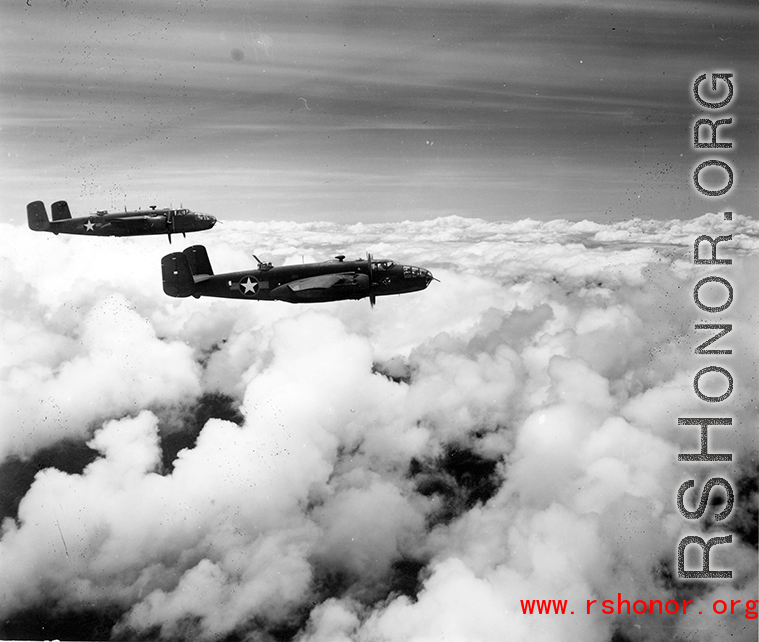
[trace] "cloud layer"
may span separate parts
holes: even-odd
[[[690,222],[608,224],[522,221],[506,224],[454,217],[393,225],[285,224],[225,224],[202,236],[216,272],[253,266],[252,253],[277,263],[371,253],[428,268],[441,280],[422,293],[380,299],[373,311],[364,301],[301,306],[203,299],[173,300],[161,292],[159,260],[169,249],[163,239],[92,239],[53,237],[3,225],[3,299],[2,428],[0,478],[23,467],[34,471],[5,511],[0,549],[3,582],[0,614],[8,637],[29,637],[32,616],[44,612],[51,627],[68,614],[102,614],[115,635],[218,640],[227,636],[308,640],[503,640],[588,640],[755,639],[756,619],[712,613],[713,600],[752,599],[756,594],[756,518],[749,509],[756,494],[756,441],[752,434],[756,303],[750,298],[759,236],[756,221],[707,215]],[[728,404],[734,427],[715,432],[710,449],[734,454],[734,461],[709,467],[677,462],[677,453],[698,450],[697,429],[677,426],[677,418],[714,410],[693,394],[693,373],[714,362],[730,369],[736,385]],[[733,545],[712,550],[713,568],[734,568],[734,581],[691,584],[673,580],[676,544],[684,533],[734,533]],[[731,480],[738,494],[734,513],[724,525],[705,519],[689,524],[676,510],[678,485],[693,476],[699,486],[716,473]],[[586,600],[616,599],[618,592],[628,599],[694,600],[694,615],[603,615],[599,607],[585,614]],[[723,316],[706,319],[693,303],[692,288],[707,269],[732,281],[736,300]],[[701,234],[734,234],[732,266],[692,266],[692,239]],[[732,323],[734,331],[721,341],[734,355],[706,358],[692,352],[706,338],[692,326],[702,321]],[[91,456],[78,467],[40,464],[63,440],[88,445]],[[574,616],[523,616],[520,599],[567,599]],[[209,412],[209,398],[226,400]]]

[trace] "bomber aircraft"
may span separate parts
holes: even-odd
[[[397,264],[389,260],[376,260],[368,253],[366,259],[346,260],[343,254],[325,262],[273,267],[271,263],[264,263],[253,255],[258,263],[257,269],[214,275],[205,246],[195,245],[184,250],[164,256],[162,260],[163,289],[166,294],[173,297],[206,296],[243,299],[285,301],[291,303],[309,303],[368,298],[373,306],[377,296],[406,293],[425,289],[434,278],[427,269]]]
[[[28,226],[35,231],[47,231],[56,234],[60,233],[97,236],[128,236],[162,234],[167,234],[170,243],[172,233],[182,233],[205,230],[213,227],[217,221],[215,217],[206,214],[196,213],[184,208],[174,209],[158,209],[154,206],[147,210],[116,212],[110,213],[104,210],[88,216],[72,218],[67,201],[58,201],[52,204],[52,221],[48,219],[47,213],[43,201],[34,201],[27,205]]]

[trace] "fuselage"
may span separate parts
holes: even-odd
[[[118,213],[99,212],[88,216],[55,221],[51,221],[49,231],[55,234],[62,233],[95,236],[126,236],[177,233],[200,231],[212,228],[216,222],[216,218],[210,215],[192,212],[186,209],[151,209],[147,210]]]
[[[279,300],[295,303],[319,302],[407,293],[425,289],[434,278],[428,270],[412,266],[396,264],[388,260],[371,260],[371,277],[368,260],[336,260],[318,263],[273,267],[214,275],[196,275],[194,296],[210,296],[262,300]]]

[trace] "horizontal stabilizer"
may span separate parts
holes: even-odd
[[[69,207],[65,200],[61,200],[53,203],[51,206],[52,221],[57,221],[71,219],[71,215]]]
[[[41,201],[35,201],[27,204],[27,215],[29,228],[34,231],[50,231],[50,222],[48,218],[44,203]]]
[[[181,252],[176,252],[163,257],[161,262],[163,283],[163,287],[165,294],[174,297],[187,297],[193,295],[195,287],[194,281],[189,262],[186,255]]]

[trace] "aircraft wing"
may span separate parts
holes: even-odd
[[[108,226],[128,230],[134,230],[134,231],[150,229],[157,222],[161,222],[165,221],[165,217],[145,216],[133,216],[135,217],[116,218],[110,219],[101,226],[104,227]]]
[[[344,272],[346,273],[330,274],[317,276],[301,279],[287,283],[287,285],[293,292],[301,292],[311,290],[322,290],[331,288],[337,286],[352,286],[360,283],[363,275],[353,272]]]
[[[369,295],[370,291],[369,276],[358,272],[343,272],[303,278],[282,284],[270,291],[271,297],[276,300],[281,300],[293,303],[308,302],[330,301],[353,298],[358,298]]]

